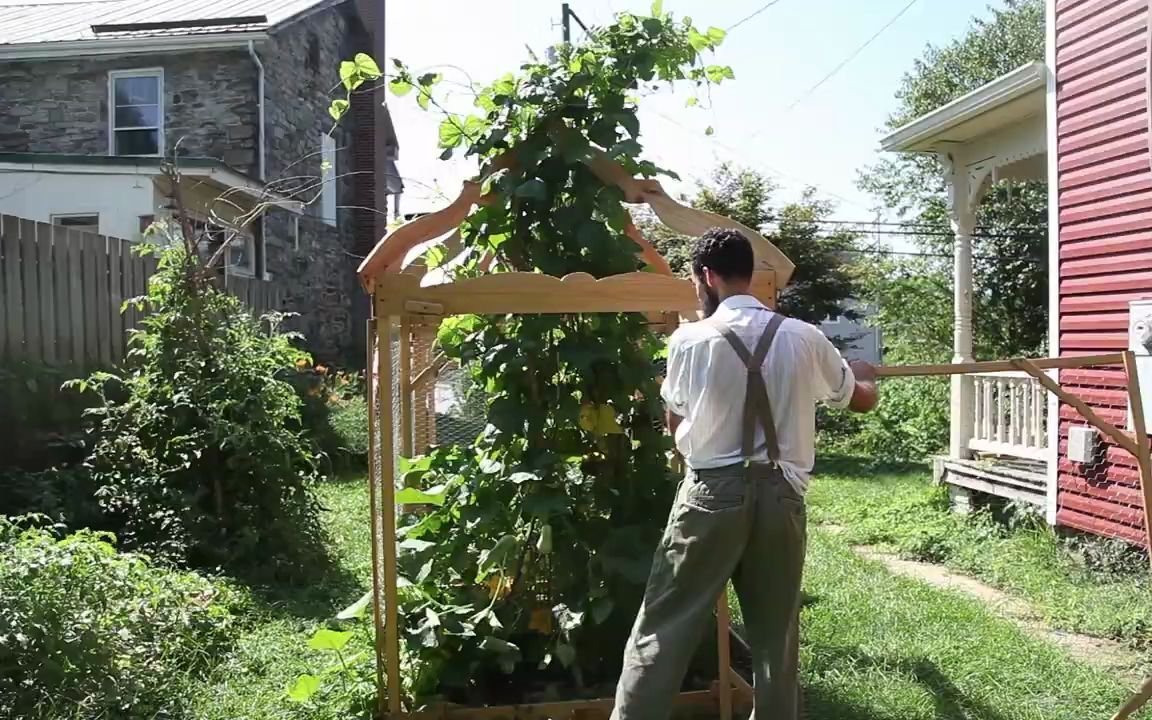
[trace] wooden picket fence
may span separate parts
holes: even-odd
[[[125,300],[145,294],[148,278],[156,271],[156,258],[134,254],[131,241],[72,230],[65,227],[0,214],[0,359],[39,362],[48,365],[67,365],[79,368],[108,367],[123,359],[127,350],[127,331],[137,326],[143,314],[133,307],[123,308]],[[281,308],[281,292],[271,283],[232,276],[225,279],[227,289],[247,304],[256,315]]]

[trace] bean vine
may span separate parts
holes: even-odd
[[[598,693],[618,675],[620,652],[641,598],[651,558],[676,485],[668,467],[669,439],[662,429],[657,364],[662,344],[641,314],[461,316],[443,322],[438,337],[441,349],[468,371],[487,399],[487,427],[471,447],[442,446],[404,464],[402,501],[430,504],[431,510],[403,518],[399,563],[404,579],[402,610],[412,704],[438,695],[460,702],[522,701],[528,692],[558,685]],[[459,154],[479,160],[485,187],[498,201],[476,207],[459,228],[468,259],[453,270],[456,277],[478,273],[480,256],[492,257],[490,272],[529,271],[561,276],[578,271],[601,277],[641,269],[637,246],[623,233],[630,220],[620,189],[602,183],[587,166],[595,151],[603,151],[636,177],[676,176],[644,158],[637,104],[642,96],[678,83],[693,88],[687,105],[697,105],[711,85],[733,77],[732,69],[703,60],[725,39],[722,29],[698,30],[689,18],[675,19],[656,3],[647,17],[624,13],[579,44],[561,44],[547,60],[534,59],[479,91],[471,114],[450,114],[437,94],[443,77],[435,72],[416,73],[397,60],[386,77],[367,55],[343,64],[340,75],[348,94],[385,81],[396,96],[415,95],[419,107],[444,115],[438,131],[443,160]],[[331,113],[338,121],[350,104],[348,98],[333,102]],[[515,163],[496,162],[508,153]]]

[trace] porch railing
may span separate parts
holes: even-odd
[[[1047,413],[1047,397],[1045,391],[1034,378],[1022,372],[1002,372],[974,375],[974,431],[969,444],[969,450],[1040,461],[1046,459],[1047,439],[1046,417]]]

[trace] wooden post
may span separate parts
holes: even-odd
[[[1149,520],[1149,510],[1152,506],[1152,462],[1148,432],[1145,421],[1142,395],[1135,353],[1127,350],[1124,354],[1124,366],[1126,371],[1133,430],[1137,447],[1136,459],[1139,467],[1141,492],[1143,497],[1143,514],[1146,533],[1146,545],[1152,556],[1152,527]]]
[[[377,417],[381,410],[377,403],[376,382],[379,339],[376,330],[376,320],[370,319],[367,323],[367,370],[366,374],[368,415],[369,453],[369,478],[371,553],[372,562],[374,641],[376,660],[377,699],[378,714],[383,717],[386,712],[385,697],[383,693],[384,683],[385,652],[384,648],[385,634],[381,610],[382,604],[382,585],[380,575],[380,533],[378,529],[378,481],[380,443],[377,434]]]
[[[385,633],[388,712],[397,715],[401,709],[400,667],[399,651],[400,645],[397,594],[397,577],[395,497],[395,472],[394,431],[392,411],[393,369],[391,343],[394,318],[386,315],[377,319],[378,364],[377,399],[381,412],[380,450],[378,463],[381,483],[381,495],[378,509],[381,516],[383,589],[384,593],[384,629]]]
[[[720,720],[732,720],[732,689],[730,659],[731,659],[729,630],[730,622],[730,612],[728,604],[727,584],[726,582],[717,603],[717,640],[718,662],[718,693]]]
[[[1150,457],[1150,444],[1144,417],[1140,383],[1136,365],[1136,357],[1132,351],[1125,351],[1123,360],[1126,373],[1133,428],[1137,447],[1136,458],[1139,467],[1140,483],[1143,499],[1143,513],[1146,532],[1146,547],[1152,548],[1152,528],[1149,524],[1149,509],[1152,505],[1152,457]],[[1112,718],[1112,720],[1126,720],[1144,706],[1152,696],[1152,676],[1145,679],[1138,691],[1131,696]]]

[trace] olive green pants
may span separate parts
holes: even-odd
[[[612,717],[616,720],[666,720],[719,596],[731,578],[738,596],[753,657],[755,689],[755,718],[762,720],[799,720],[798,633],[801,582],[806,546],[806,515],[804,502],[775,466],[755,463],[687,473],[679,489],[662,541],[656,552],[643,603],[627,645]]]

